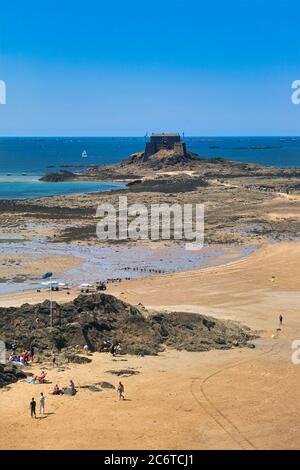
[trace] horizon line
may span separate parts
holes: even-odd
[[[66,138],[146,138],[151,136],[151,134],[146,136],[136,135],[69,135],[64,135],[6,135],[0,136],[0,139],[5,138]],[[184,138],[192,138],[196,137],[201,138],[258,138],[256,137],[265,138],[300,138],[300,133],[299,135],[279,134],[274,134],[262,135],[258,134],[240,135],[204,135],[190,134],[192,135],[184,135]],[[183,133],[177,133],[181,136]]]

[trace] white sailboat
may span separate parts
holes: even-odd
[[[87,158],[88,156],[87,152],[85,149],[82,153],[82,158]]]

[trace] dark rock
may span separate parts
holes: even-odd
[[[127,376],[136,375],[140,373],[140,372],[135,370],[129,369],[124,369],[120,370],[109,370],[105,372],[113,375],[122,376]]]
[[[131,192],[150,192],[173,193],[188,192],[195,191],[199,187],[207,187],[208,185],[207,181],[200,177],[190,177],[186,175],[177,175],[170,178],[162,177],[152,178],[154,179],[137,180],[127,184]]]
[[[153,168],[157,170],[168,167],[184,167],[191,164],[197,165],[202,159],[198,155],[191,152],[179,152],[175,149],[162,149],[150,155],[147,155],[146,152],[139,152],[131,155],[128,159],[124,160],[120,163],[120,166],[140,166]]]
[[[39,181],[46,182],[61,182],[76,179],[77,177],[77,175],[69,171],[59,171],[57,172],[52,172],[48,173],[39,179]]]
[[[4,387],[12,383],[17,382],[17,380],[26,378],[26,374],[21,371],[18,367],[12,364],[0,364],[0,388]]]
[[[72,390],[71,388],[65,388],[64,390],[63,388],[64,394],[65,395],[70,396],[74,396],[77,392],[76,390]]]
[[[93,361],[89,358],[84,356],[80,356],[72,353],[65,353],[64,356],[67,360],[67,361],[71,363],[82,364],[90,363]]]
[[[88,357],[78,355],[78,345],[81,350],[86,343],[91,351],[101,351],[105,349],[105,341],[109,340],[121,343],[121,353],[151,355],[158,354],[166,346],[193,351],[205,351],[215,348],[220,349],[233,347],[237,344],[243,348],[254,336],[250,330],[233,322],[218,320],[207,316],[188,313],[164,313],[158,312],[151,316],[146,312],[130,305],[113,296],[102,293],[88,295],[81,295],[73,301],[59,306],[53,302],[54,312],[59,311],[59,315],[54,313],[54,327],[50,328],[49,302],[31,306],[27,304],[20,307],[0,308],[0,337],[5,337],[8,344],[16,342],[19,349],[29,349],[33,345],[36,349],[36,353],[50,354],[53,349],[61,350],[61,356],[70,362],[83,363],[91,362]]]
[[[112,384],[108,382],[102,381],[98,383],[95,385],[100,385],[102,388],[107,389],[115,389],[115,386]]]
[[[102,392],[100,391],[102,390],[97,387],[93,385],[87,385],[79,387],[82,389],[88,389],[89,391],[96,392]]]

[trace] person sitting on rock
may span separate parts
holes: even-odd
[[[46,372],[42,370],[41,375],[37,377],[37,379],[40,383],[44,383],[45,381],[46,376],[47,374]]]
[[[59,385],[55,385],[55,386],[52,393],[54,395],[59,395],[63,394],[63,390],[62,390],[57,386]]]

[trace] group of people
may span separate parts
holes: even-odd
[[[124,270],[127,271],[135,271],[146,272],[160,274],[164,273],[166,272],[161,269],[150,268],[142,267],[124,267]]]
[[[110,352],[112,356],[114,356],[121,351],[121,344],[118,342],[112,342],[111,346],[110,347],[109,352]]]
[[[105,340],[103,344],[109,351],[113,356],[117,352],[120,347],[119,343],[115,341]],[[26,361],[30,360],[29,358],[33,359],[34,354],[34,350],[32,347],[30,351],[25,351],[21,354],[21,358],[22,362],[26,363]],[[44,416],[45,410],[45,396],[41,391],[39,399],[39,413]],[[125,393],[125,388],[122,382],[120,381],[117,388],[117,392],[120,400],[125,400],[124,391]],[[36,408],[37,404],[34,398],[31,399],[30,406],[31,418],[36,418]],[[56,384],[53,390],[52,395],[63,395],[67,389],[60,389],[58,385]],[[70,379],[69,390],[71,391],[71,395],[75,395],[77,391],[74,382]],[[46,374],[43,370],[41,375],[34,378],[34,380],[42,381],[46,375]],[[279,321],[280,327],[283,323],[283,316],[281,313],[279,316]],[[90,349],[85,344],[84,349],[87,353]],[[15,353],[15,349],[10,357],[18,357]],[[55,363],[55,359],[53,362]]]
[[[17,354],[15,345],[13,345],[12,348],[12,352],[9,358],[9,361],[13,362],[17,362],[23,365],[27,365],[30,361],[33,362],[34,356],[34,349],[32,346],[30,350],[24,350],[21,354]]]
[[[39,398],[39,413],[40,415],[44,415],[45,413],[45,397],[43,393],[44,392],[41,392]],[[36,405],[37,405],[35,400],[34,397],[31,400],[30,404],[30,408],[31,418],[36,418]]]
[[[56,384],[53,390],[52,394],[55,395],[62,395],[66,393],[66,390],[69,390],[71,395],[75,395],[77,391],[74,383],[73,380],[70,380],[69,386],[68,388],[64,388],[60,389],[58,385]]]
[[[121,351],[121,345],[118,341],[104,340],[103,342],[103,346],[106,351],[109,351],[112,356],[114,356]]]
[[[17,347],[14,342],[11,346],[12,351],[9,360],[25,365],[33,361],[35,352],[34,347],[32,347],[28,350],[24,350],[21,354],[16,354]],[[75,395],[77,391],[73,380],[70,380],[69,387],[61,388],[56,384],[51,394],[54,395],[62,395],[66,394]],[[114,356],[121,348],[119,341],[105,340],[103,342],[103,347]],[[37,375],[28,380],[29,383],[45,383],[47,373],[42,369],[39,375]],[[38,399],[39,407],[39,415],[45,415],[45,405],[46,399],[44,393],[41,392]],[[31,418],[37,418],[37,403],[34,397],[31,398],[29,409],[30,407],[30,412]],[[119,382],[117,389],[119,400],[125,400],[124,391],[124,386],[122,382]],[[54,368],[56,364],[56,356],[54,352],[52,354],[52,364]],[[87,353],[89,353],[89,348],[86,344],[83,349]]]
[[[103,340],[102,345],[103,343],[103,350],[109,352],[114,356],[121,351],[121,345],[118,341],[114,341],[107,339],[108,340]],[[83,348],[85,354],[90,354],[91,351],[88,345],[86,343]]]
[[[39,414],[44,416],[45,412],[45,406],[46,398],[43,392],[41,392],[39,398]],[[37,403],[34,397],[32,397],[29,408],[30,410],[31,418],[36,418],[37,416]],[[60,389],[56,384],[52,393],[54,395],[60,395],[64,394],[66,389]],[[69,388],[71,391],[71,395],[75,395],[76,391],[76,388],[74,383],[71,379],[70,381]]]
[[[28,380],[28,383],[33,383],[31,384],[40,383],[45,383],[46,378],[47,374],[42,368],[40,375],[37,375],[32,378],[33,379]]]
[[[107,278],[106,281],[106,283],[113,283],[120,282],[118,283],[122,282],[123,279],[121,278]],[[128,278],[127,280],[129,280]]]
[[[45,395],[41,391],[39,398],[39,414],[44,416],[45,412],[45,404],[46,400]],[[31,418],[37,418],[37,405],[36,401],[34,397],[33,396],[30,402],[30,406],[29,406]],[[117,392],[119,396],[119,400],[125,400],[124,391],[125,393],[125,388],[122,382],[120,381],[118,385]],[[55,395],[61,395],[65,394],[65,389],[60,389],[58,385],[56,384],[53,390],[52,394]],[[75,395],[77,391],[74,383],[71,379],[70,381],[69,388],[71,391],[71,395]]]

